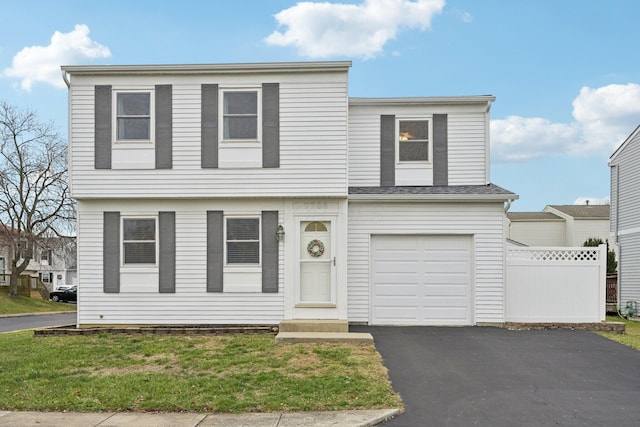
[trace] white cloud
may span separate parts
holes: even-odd
[[[279,46],[295,46],[302,55],[314,58],[324,58],[334,56],[353,56],[368,59],[379,55],[388,41],[394,39],[399,30],[405,28],[425,30],[429,28],[433,17],[441,12],[445,4],[444,0],[366,0],[359,5],[319,2],[301,2],[276,14],[275,17],[279,26],[287,27],[285,32],[275,31],[265,39],[267,44]]]
[[[24,48],[14,56],[11,67],[4,69],[4,75],[21,79],[21,88],[29,92],[35,82],[42,82],[57,87],[64,87],[60,69],[60,65],[71,65],[98,58],[107,58],[111,56],[110,49],[90,39],[88,35],[90,31],[88,25],[78,24],[72,32],[64,33],[56,31],[51,38],[51,43],[47,46],[32,46]]]
[[[624,85],[613,84],[597,88],[583,87],[573,102],[573,113],[574,121],[570,123],[555,123],[543,118],[528,118],[517,116],[511,116],[504,119],[491,121],[492,158],[497,161],[514,161],[561,155],[602,155],[609,156],[614,150],[640,122],[640,85],[631,83]]]
[[[463,22],[465,23],[469,23],[473,22],[473,16],[468,12],[463,12],[461,16]]]
[[[576,205],[586,205],[588,201],[589,205],[609,205],[610,203],[610,197],[606,196],[608,197],[579,197],[575,200],[573,204]]]

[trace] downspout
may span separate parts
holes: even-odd
[[[64,70],[62,70],[62,77],[67,87],[70,88],[70,81],[68,79],[67,72]]]

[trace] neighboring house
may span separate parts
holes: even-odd
[[[610,224],[609,219],[610,205],[595,205],[587,204],[585,205],[547,205],[542,212],[508,212],[507,216],[509,220],[509,238],[518,242],[531,246],[582,246],[588,238],[600,238],[604,242],[608,241],[610,236],[609,228]]]
[[[469,325],[505,322],[505,204],[518,196],[489,182],[489,112],[494,96],[371,99],[347,97],[349,62],[132,66],[64,66],[63,73],[69,88],[70,118],[70,184],[78,209],[78,326],[125,324],[276,324],[284,319],[335,319],[370,324]]]
[[[43,248],[38,251],[37,258],[37,274],[40,279],[50,291],[58,288],[62,286],[70,286],[77,285],[77,261],[76,238],[53,238],[47,240]]]
[[[77,259],[75,238],[51,238],[39,242],[37,247],[33,251],[33,256],[26,268],[21,275],[40,279],[50,292],[62,285],[72,286],[77,283]],[[11,243],[5,241],[0,243],[0,286],[7,286],[9,282],[9,276],[11,272],[11,264],[14,258],[14,254]],[[22,259],[22,251],[20,247],[15,255]],[[34,281],[31,286],[36,286]]]
[[[619,253],[618,276],[618,300],[621,309],[625,309],[628,303],[637,306],[640,302],[640,176],[640,125],[631,134],[617,149],[610,158],[609,163],[611,174],[611,224],[610,231],[618,246]]]

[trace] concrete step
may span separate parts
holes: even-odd
[[[293,320],[284,320],[279,323],[279,332],[329,332],[344,333],[348,332],[348,322],[345,320],[330,320],[308,319],[302,320],[297,319]]]
[[[275,339],[277,343],[321,343],[325,342],[330,343],[374,343],[373,336],[369,333],[329,332],[281,332],[276,335]]]

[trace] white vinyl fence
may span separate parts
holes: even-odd
[[[606,244],[598,247],[527,247],[507,248],[505,321],[510,322],[531,322],[548,323],[553,322],[578,323],[603,321],[605,317],[606,277],[606,265],[607,259]]]

